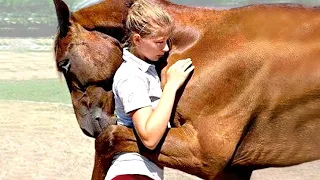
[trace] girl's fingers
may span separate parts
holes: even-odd
[[[177,61],[177,62],[170,66],[167,72],[174,71],[184,72],[189,68],[191,67],[192,63],[191,59],[189,58],[186,59]]]
[[[193,63],[192,62],[190,58],[187,59],[183,60],[181,60],[177,61],[174,65],[176,66],[174,67],[180,68],[178,69],[189,67],[187,66],[191,66],[189,65]]]
[[[189,67],[192,65],[192,61],[189,61],[182,66],[183,71],[184,71]]]
[[[184,64],[189,62],[192,60],[190,58],[186,58],[188,59],[179,60],[175,63],[173,64],[179,67],[183,66]]]
[[[185,70],[185,73],[188,74],[192,71],[194,70],[195,66],[192,65],[192,66]]]

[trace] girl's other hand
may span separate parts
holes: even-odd
[[[192,61],[190,58],[186,58],[188,59],[179,60],[170,67],[169,68],[167,72],[167,81],[166,86],[170,86],[170,88],[172,88],[176,90],[178,90],[185,81],[190,73],[190,72],[194,70],[194,66],[192,65]]]

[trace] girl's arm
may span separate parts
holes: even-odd
[[[147,148],[152,150],[156,147],[163,135],[167,127],[171,114],[175,98],[176,92],[184,82],[188,76],[190,72],[194,69],[194,66],[191,66],[192,62],[191,59],[187,59],[178,61],[169,68],[167,74],[167,82],[165,86],[161,97],[159,102],[157,106],[153,111],[151,106],[141,108],[133,111],[130,113],[134,122],[134,126],[142,142]]]

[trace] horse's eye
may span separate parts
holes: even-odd
[[[69,59],[65,59],[63,60],[59,62],[58,61],[58,66],[59,70],[63,72],[64,74],[68,73],[69,69],[70,71],[71,64]]]

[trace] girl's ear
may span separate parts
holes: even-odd
[[[134,34],[132,37],[134,39],[132,39],[134,44],[137,46],[139,46],[141,42],[141,36],[139,34],[135,33]]]

